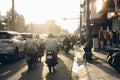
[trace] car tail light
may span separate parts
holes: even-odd
[[[46,52],[49,54],[52,54],[52,52],[50,51]]]
[[[3,43],[12,43],[14,41],[12,40],[2,40]]]

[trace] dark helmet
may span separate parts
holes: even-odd
[[[37,38],[39,38],[39,35],[34,36]]]
[[[54,37],[52,33],[51,32],[48,36],[49,38],[53,38]]]

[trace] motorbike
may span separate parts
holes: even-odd
[[[88,62],[91,62],[92,60],[92,54],[90,45],[87,41],[84,45],[86,46],[83,48],[85,53],[84,52],[83,59],[84,59]]]
[[[28,67],[28,69],[31,69],[35,67],[37,62],[36,54],[27,54],[26,56],[26,60]]]
[[[69,53],[70,48],[68,46],[64,45],[64,50],[66,54]]]
[[[120,72],[120,49],[116,48],[111,48],[113,49],[109,49],[109,53],[108,56],[107,56],[109,65],[111,66],[119,72]],[[113,53],[110,53],[111,52]],[[109,56],[109,59],[108,57]]]
[[[92,61],[92,54],[90,50],[91,49],[84,48],[85,54],[84,52],[83,58],[87,61],[89,62]]]
[[[57,54],[54,52],[56,51],[48,50],[46,52],[46,63],[49,69],[50,74],[53,70],[53,73],[55,71],[55,67],[58,63],[57,58]]]
[[[63,45],[64,49],[64,50],[66,54],[69,53],[70,48],[70,44],[65,44]]]

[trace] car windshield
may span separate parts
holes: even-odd
[[[10,39],[10,37],[11,39],[10,34],[4,32],[0,32],[0,39]]]

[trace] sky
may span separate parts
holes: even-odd
[[[46,22],[46,20],[56,20],[56,24],[60,25],[62,28],[67,29],[68,29],[68,31],[72,32],[78,28],[79,23],[79,19],[76,18],[79,18],[80,0],[14,0],[15,2],[15,9],[18,13],[23,15],[25,18],[25,22],[28,23],[37,23],[37,24]],[[1,15],[5,15],[8,10],[11,9],[12,4],[12,0],[0,0],[0,9]],[[67,18],[67,20],[63,20],[63,18]]]

